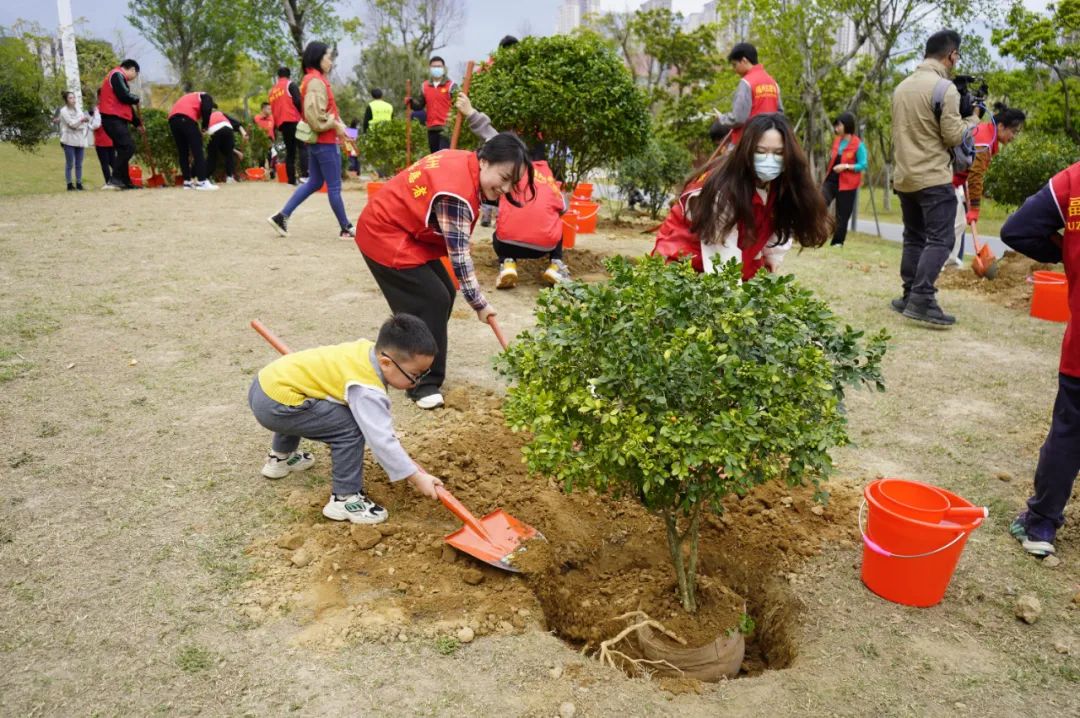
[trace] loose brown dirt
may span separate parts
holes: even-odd
[[[573,278],[586,281],[594,281],[606,276],[603,261],[609,255],[591,251],[587,249],[574,248],[564,252],[564,260]],[[499,269],[499,263],[491,244],[486,241],[473,244],[472,255],[478,279],[484,288],[494,288]],[[549,265],[548,259],[517,259],[518,287],[542,287],[547,286],[541,278],[541,274]]]
[[[998,274],[992,281],[975,274],[967,262],[964,268],[946,269],[939,277],[937,284],[938,288],[947,289],[960,289],[977,293],[1000,305],[1013,309],[1026,310],[1030,307],[1033,286],[1028,280],[1033,271],[1044,270],[1062,271],[1061,266],[1036,262],[1014,251],[1007,251],[998,261]]]

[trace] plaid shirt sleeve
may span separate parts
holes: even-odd
[[[476,311],[483,309],[488,303],[479,287],[471,257],[469,244],[472,227],[472,210],[464,201],[447,195],[436,198],[430,222],[430,227],[441,234],[445,239],[452,267],[460,285],[460,290],[467,303]]]

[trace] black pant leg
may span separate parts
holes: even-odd
[[[234,152],[235,144],[235,132],[230,128],[224,128],[215,133],[215,139],[218,139],[218,148],[223,158],[225,170],[228,177],[234,177],[236,172],[236,157]]]
[[[377,263],[365,256],[364,260],[394,313],[409,313],[418,317],[429,327],[437,346],[437,353],[428,376],[408,392],[410,397],[417,399],[440,392],[446,373],[448,345],[448,324],[456,293],[451,280],[441,262],[437,259],[415,268],[405,269],[394,269]]]
[[[283,139],[286,151],[285,158],[287,177],[289,184],[295,185],[297,182],[296,168],[297,142],[295,135],[296,127],[296,123],[288,122],[290,123],[284,123],[279,126]]]
[[[103,174],[104,180],[107,184],[111,176],[111,164],[115,153],[112,147],[104,147],[96,146],[95,149]]]
[[[135,152],[135,145],[130,133],[130,126],[128,121],[120,117],[111,115],[102,115],[102,126],[114,144],[115,155],[111,175],[111,181],[130,186],[129,163]]]
[[[177,149],[178,161],[178,166],[185,181],[192,180],[191,167],[191,159],[188,135],[184,127],[184,121],[191,122],[190,119],[181,115],[174,115],[167,120]]]
[[[492,244],[494,252],[500,261],[507,259],[536,259],[550,256],[553,259],[562,259],[562,244],[561,240],[555,249],[548,251],[531,248],[505,242],[501,240],[493,234]]]
[[[838,191],[836,197],[836,225],[832,242],[833,245],[843,245],[845,241],[855,204],[857,195],[857,190],[845,190],[843,191]]]
[[[429,128],[427,131],[429,147],[429,152],[434,153],[442,149],[442,139],[443,127],[437,128]]]
[[[911,294],[930,299],[936,295],[936,280],[943,268],[955,241],[954,225],[957,209],[957,200],[955,190],[951,184],[925,188],[917,193],[925,228],[925,243],[920,255]]]
[[[922,252],[926,242],[925,229],[921,205],[918,200],[918,193],[895,192],[900,202],[903,226],[903,236],[902,255],[900,271],[904,298],[908,297],[911,291]]]
[[[1053,541],[1056,530],[1064,524],[1064,511],[1072,493],[1075,481],[1080,470],[1080,378],[1059,374],[1059,387],[1053,410],[1053,418],[1047,438],[1040,451],[1034,482],[1034,494],[1029,498],[1027,523],[1029,536],[1037,540]]]

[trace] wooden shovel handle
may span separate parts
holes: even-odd
[[[275,335],[257,319],[252,319],[249,325],[257,332],[275,349],[283,355],[291,353],[289,347]]]
[[[463,117],[459,110],[456,116],[450,144],[450,149],[456,149],[460,134]],[[461,92],[468,96],[475,64],[471,59],[467,64],[466,73],[463,82]]]
[[[487,322],[493,331],[503,350],[505,351],[508,347],[508,343],[495,316],[488,316]]]

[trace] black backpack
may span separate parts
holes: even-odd
[[[960,173],[968,171],[973,164],[976,154],[973,128],[967,128],[963,134],[960,144],[950,149],[952,160],[953,173]],[[932,97],[932,105],[935,117],[939,123],[939,128],[944,99],[947,90],[953,83],[946,79],[939,79],[934,89]]]

